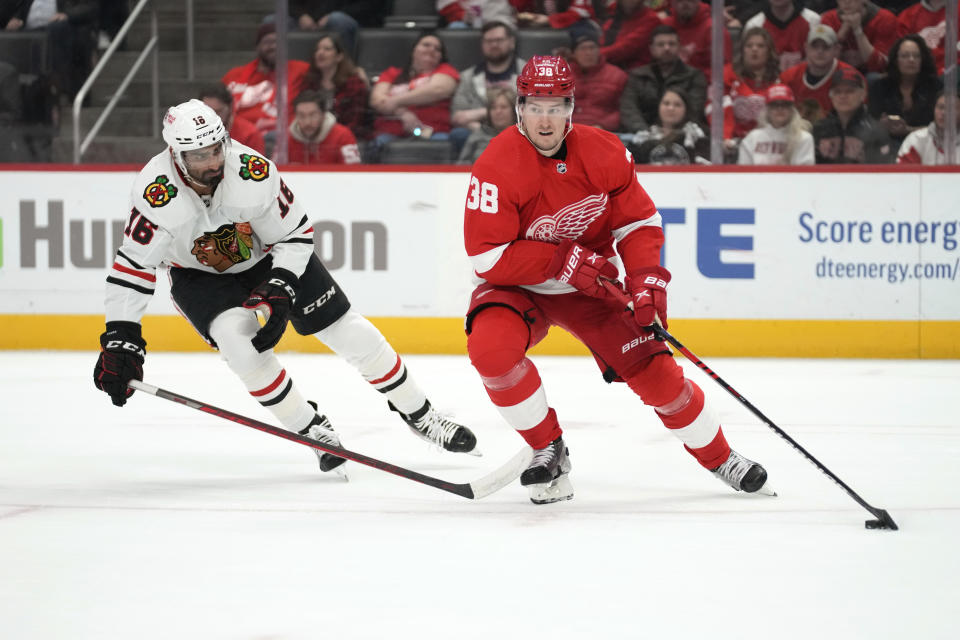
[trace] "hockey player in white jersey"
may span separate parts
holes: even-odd
[[[200,101],[192,100],[170,108],[163,119],[163,138],[169,147],[151,159],[138,175],[131,191],[129,217],[122,244],[107,278],[105,311],[106,327],[94,373],[94,383],[121,407],[133,392],[126,384],[133,379],[142,379],[146,345],[139,325],[155,288],[157,268],[168,266],[174,304],[240,379],[252,397],[269,409],[285,428],[337,446],[340,440],[328,421],[301,394],[272,351],[290,322],[300,335],[313,335],[354,366],[371,385],[383,394],[415,434],[450,451],[471,453],[477,442],[472,431],[439,415],[407,371],[403,361],[369,321],[353,310],[345,294],[314,253],[311,224],[301,203],[281,178],[275,165],[252,149],[230,140],[217,113]],[[345,459],[317,451],[323,472],[345,463]],[[270,315],[262,328],[256,319],[257,309]]]

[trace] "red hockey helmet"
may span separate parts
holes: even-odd
[[[574,75],[566,61],[561,57],[534,55],[524,66],[517,79],[517,94],[519,98],[530,97],[560,97],[574,99]]]

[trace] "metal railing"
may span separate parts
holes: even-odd
[[[156,4],[151,5],[151,37],[119,85],[101,114],[82,141],[80,131],[80,115],[83,101],[94,83],[123,40],[136,19],[151,0],[139,0],[126,21],[112,41],[108,48],[86,80],[74,99],[72,107],[73,119],[73,163],[79,164],[84,154],[107,118],[111,113],[147,57],[152,54],[152,133],[155,138],[159,135],[159,89],[158,24]]]
[[[100,115],[85,137],[81,141],[80,126],[80,115],[83,101],[104,68],[123,41],[133,24],[150,0],[140,0],[130,12],[129,16],[77,94],[72,104],[73,122],[73,163],[80,164],[83,155],[127,89],[133,78],[148,56],[152,54],[151,85],[152,92],[151,107],[152,133],[153,137],[159,137],[159,39],[157,9],[155,2],[150,9],[150,38]],[[188,80],[194,80],[195,75],[194,36],[194,0],[185,0],[186,17],[186,74]]]

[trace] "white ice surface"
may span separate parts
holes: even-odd
[[[348,483],[318,472],[313,453],[301,446],[140,392],[120,410],[92,386],[93,353],[0,352],[0,639],[225,639],[480,638],[553,640],[558,638],[943,639],[959,637],[960,541],[960,362],[946,361],[707,360],[722,376],[874,506],[887,509],[902,529],[897,532],[865,530],[870,514],[700,372],[691,371],[718,408],[732,446],[766,466],[779,498],[735,494],[703,470],[624,385],[604,385],[591,359],[541,357],[536,360],[565,430],[573,464],[574,501],[546,506],[532,506],[518,482],[481,501],[470,501],[350,462]],[[281,359],[306,395],[319,401],[350,449],[456,482],[473,480],[514,454],[521,440],[498,419],[466,357],[406,357],[407,364],[437,405],[474,427],[485,455],[482,459],[433,451],[414,437],[346,364],[331,356],[282,354]],[[146,364],[146,381],[265,421],[271,416],[248,397],[215,354],[150,354]]]

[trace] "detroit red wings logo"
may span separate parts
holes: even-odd
[[[607,193],[603,193],[588,196],[582,200],[564,207],[555,213],[537,218],[528,228],[525,234],[526,239],[547,242],[554,242],[565,239],[576,240],[584,233],[591,223],[595,220],[605,211],[608,200]]]

